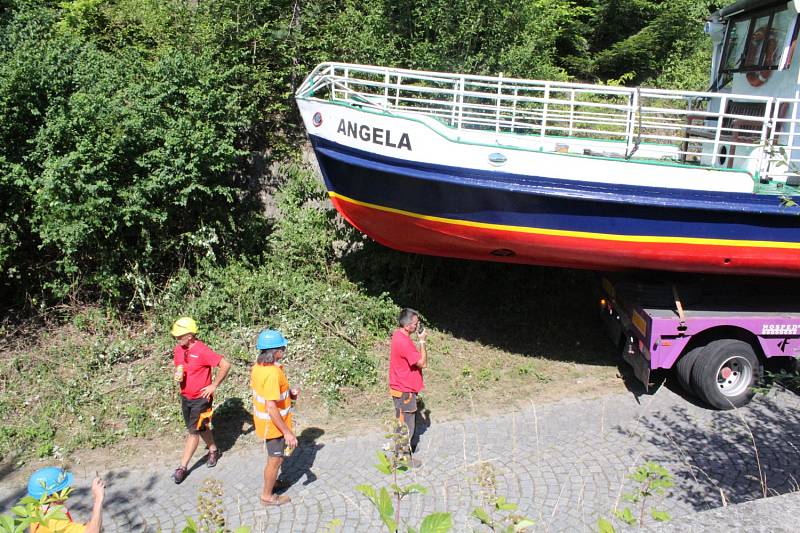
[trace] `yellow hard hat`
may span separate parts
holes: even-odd
[[[197,334],[198,330],[196,322],[192,318],[188,317],[182,317],[175,321],[171,329],[171,335],[174,337],[179,337],[189,333]]]

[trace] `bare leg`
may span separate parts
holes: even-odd
[[[264,468],[263,479],[264,477],[264,485],[261,497],[262,500],[274,500],[273,490],[281,465],[283,461],[283,457],[269,457]]]
[[[181,464],[184,468],[188,468],[188,465],[199,444],[199,434],[187,434]]]
[[[216,450],[217,448],[213,435],[212,430],[207,430],[200,433],[200,435],[210,451]]]

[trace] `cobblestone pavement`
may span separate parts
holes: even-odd
[[[634,487],[626,476],[645,461],[656,461],[674,474],[675,488],[656,507],[670,513],[674,519],[665,525],[650,524],[655,531],[709,531],[726,530],[771,531],[792,530],[800,508],[800,493],[741,505],[734,504],[797,490],[800,473],[797,447],[800,443],[799,398],[785,391],[758,397],[747,407],[735,412],[710,411],[663,387],[651,395],[613,395],[597,399],[537,405],[488,418],[436,423],[436,417],[422,436],[418,454],[424,466],[403,475],[400,484],[416,482],[429,488],[427,495],[411,495],[402,503],[402,520],[417,527],[424,515],[436,511],[451,511],[454,516],[455,532],[481,530],[470,514],[476,506],[485,506],[477,479],[479,470],[495,478],[496,493],[520,505],[520,512],[536,520],[536,531],[593,531],[599,517],[608,517],[621,495]],[[105,532],[150,531],[179,531],[185,516],[197,516],[197,493],[204,479],[213,478],[223,483],[227,523],[251,525],[254,532],[318,532],[337,517],[343,524],[341,531],[381,531],[381,524],[371,504],[353,488],[359,484],[388,485],[391,480],[374,469],[375,454],[386,440],[378,431],[358,437],[303,444],[285,465],[286,478],[295,483],[286,491],[293,503],[279,508],[265,508],[258,503],[264,456],[254,449],[228,451],[213,470],[200,464],[179,487],[170,478],[173,465],[156,465],[144,470],[118,470],[107,473],[108,493]],[[71,500],[72,515],[88,516],[90,479],[76,472],[76,491]],[[5,510],[20,496],[19,488],[0,488],[0,503]],[[390,409],[388,405],[375,407],[382,413]]]

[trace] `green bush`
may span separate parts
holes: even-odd
[[[226,39],[226,31],[213,32],[217,15],[239,18],[238,2],[224,2],[194,11],[173,2],[167,13],[158,2],[126,0],[105,3],[83,0],[64,3],[64,11],[23,3],[0,28],[0,142],[5,147],[0,160],[0,275],[7,290],[60,299],[69,292],[90,292],[118,301],[130,298],[138,279],[163,281],[180,267],[196,268],[201,259],[219,260],[245,247],[244,233],[264,225],[245,178],[249,154],[274,137],[276,153],[285,153],[286,140],[263,133],[262,113],[269,97],[274,119],[289,106],[288,94],[274,90],[284,75],[232,59],[231,49],[246,43]],[[260,29],[260,19],[244,18],[245,24]],[[271,79],[269,87],[258,84]]]
[[[333,404],[342,399],[347,387],[367,387],[373,385],[377,382],[376,364],[375,358],[371,355],[355,348],[339,343],[338,349],[333,348],[322,354],[311,374],[321,393],[328,402]]]

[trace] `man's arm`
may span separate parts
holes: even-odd
[[[418,350],[420,354],[420,359],[413,365],[419,368],[419,369],[423,369],[427,367],[427,357],[424,339],[419,342],[419,346]]]
[[[427,357],[425,345],[425,341],[427,336],[427,332],[418,335],[418,343],[419,347],[418,349],[420,356],[419,360],[413,365],[422,370],[427,367]]]
[[[214,381],[208,386],[201,389],[201,397],[206,398],[211,397],[216,389],[226,377],[230,370],[231,364],[224,357],[220,359],[219,365],[219,369],[216,374]]]
[[[281,416],[276,403],[274,400],[266,400],[266,409],[273,423],[283,435],[288,445],[293,448],[297,447],[298,443],[297,439],[293,432],[290,430]]]
[[[102,514],[105,491],[105,482],[99,477],[94,479],[92,486],[92,491],[94,499],[92,514],[90,519],[85,528],[85,533],[100,533],[102,525]]]

